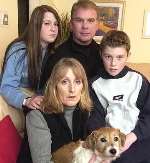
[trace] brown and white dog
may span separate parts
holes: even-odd
[[[125,140],[125,135],[122,133],[117,129],[108,127],[104,127],[94,131],[87,137],[85,141],[82,141],[72,142],[60,148],[55,152],[52,155],[52,159],[54,162],[55,163],[90,163],[91,160],[95,160],[92,162],[97,163],[101,163],[102,161],[106,161],[106,160],[110,162],[120,156],[121,148],[124,144]]]

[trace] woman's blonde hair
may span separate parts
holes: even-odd
[[[71,69],[76,77],[77,79],[81,79],[83,84],[83,88],[81,93],[81,97],[78,105],[81,109],[86,111],[90,111],[92,107],[92,102],[89,95],[88,84],[88,83],[85,71],[82,65],[76,59],[70,58],[64,58],[60,60],[54,67],[50,77],[47,83],[47,84],[44,95],[44,99],[42,103],[42,107],[45,112],[52,113],[58,113],[63,112],[64,107],[60,99],[59,98],[59,93],[57,90],[57,86],[60,80],[64,77],[67,72],[68,69]]]

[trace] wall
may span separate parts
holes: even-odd
[[[59,13],[68,12],[69,12],[69,14],[73,3],[77,1],[78,0],[53,0],[54,3],[58,10],[59,11],[61,12]]]
[[[129,60],[133,62],[145,62],[150,63],[150,39],[146,39],[142,38],[142,31],[143,21],[144,11],[145,9],[149,9],[150,11],[150,1],[148,0],[126,0],[125,14],[124,25],[124,26],[123,30],[127,32],[130,37],[131,41],[131,55]]]
[[[142,29],[143,21],[144,9],[149,9],[150,11],[150,1],[148,0],[126,0],[124,23],[123,30],[128,33],[129,36],[131,40],[131,46],[132,44],[131,53],[132,53],[130,58],[129,61],[134,62],[141,62],[150,63],[150,54],[149,56],[150,50],[150,39],[143,39],[142,36]],[[18,32],[17,27],[17,23],[18,19],[17,14],[17,0],[12,0],[11,6],[8,4],[10,4],[10,0],[0,0],[0,8],[5,9],[8,11],[9,17],[9,23],[8,27],[2,27],[0,26],[0,54],[0,58],[4,53],[5,49],[9,42],[16,37]],[[33,3],[33,5],[45,4],[49,4],[56,7],[59,12],[70,12],[70,11],[72,4],[77,0],[31,0],[29,1]]]
[[[52,0],[29,0],[29,14],[30,16],[33,10],[36,6],[45,4],[53,6],[55,6]]]
[[[5,50],[6,46],[16,37],[17,37],[18,33],[18,16],[17,1],[15,0],[11,0],[11,6],[10,4],[10,0],[0,0],[0,10],[4,10],[7,11],[8,15],[8,25],[2,26],[4,25],[0,25],[0,61],[2,60]]]

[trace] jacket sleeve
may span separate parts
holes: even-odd
[[[27,68],[25,65],[25,58],[26,60],[25,53],[25,49],[23,50],[17,50],[15,53],[14,50],[13,48],[9,50],[7,56],[10,56],[6,58],[8,59],[7,60],[5,66],[4,72],[2,75],[1,83],[0,88],[0,94],[4,97],[8,104],[13,106],[14,107],[22,109],[23,100],[28,96],[22,92],[20,88],[21,88],[22,84],[21,86],[22,80],[22,76],[27,77],[27,74],[24,73]]]
[[[87,126],[88,134],[89,134],[94,130],[98,129],[98,128],[106,126],[105,120],[105,116],[106,114],[103,107],[97,97],[95,93],[91,87],[90,89],[90,95],[92,99],[93,103],[93,108],[90,114],[89,121],[88,119]]]
[[[29,145],[32,159],[33,163],[51,163],[51,136],[50,131],[47,125],[47,123],[44,118],[40,111],[36,110],[33,110],[27,114],[26,121],[26,125],[28,137]]]
[[[139,108],[140,112],[137,123],[134,130],[132,131],[135,133],[139,140],[140,140],[150,137],[150,131],[149,133],[150,129],[150,84],[144,77],[143,79],[142,85],[137,101],[137,107]]]

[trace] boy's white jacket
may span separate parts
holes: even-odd
[[[126,134],[132,131],[135,133],[139,140],[147,139],[150,135],[150,131],[149,133],[150,127],[150,84],[148,80],[140,73],[133,70],[126,66],[125,66],[123,70],[116,76],[112,76],[108,74],[105,70],[102,70],[99,75],[92,79],[90,83],[91,95],[93,102],[95,110],[92,114],[91,118],[92,124],[89,123],[89,128],[91,129],[101,127],[102,120],[105,119],[105,125],[114,127],[119,128],[122,132]]]

